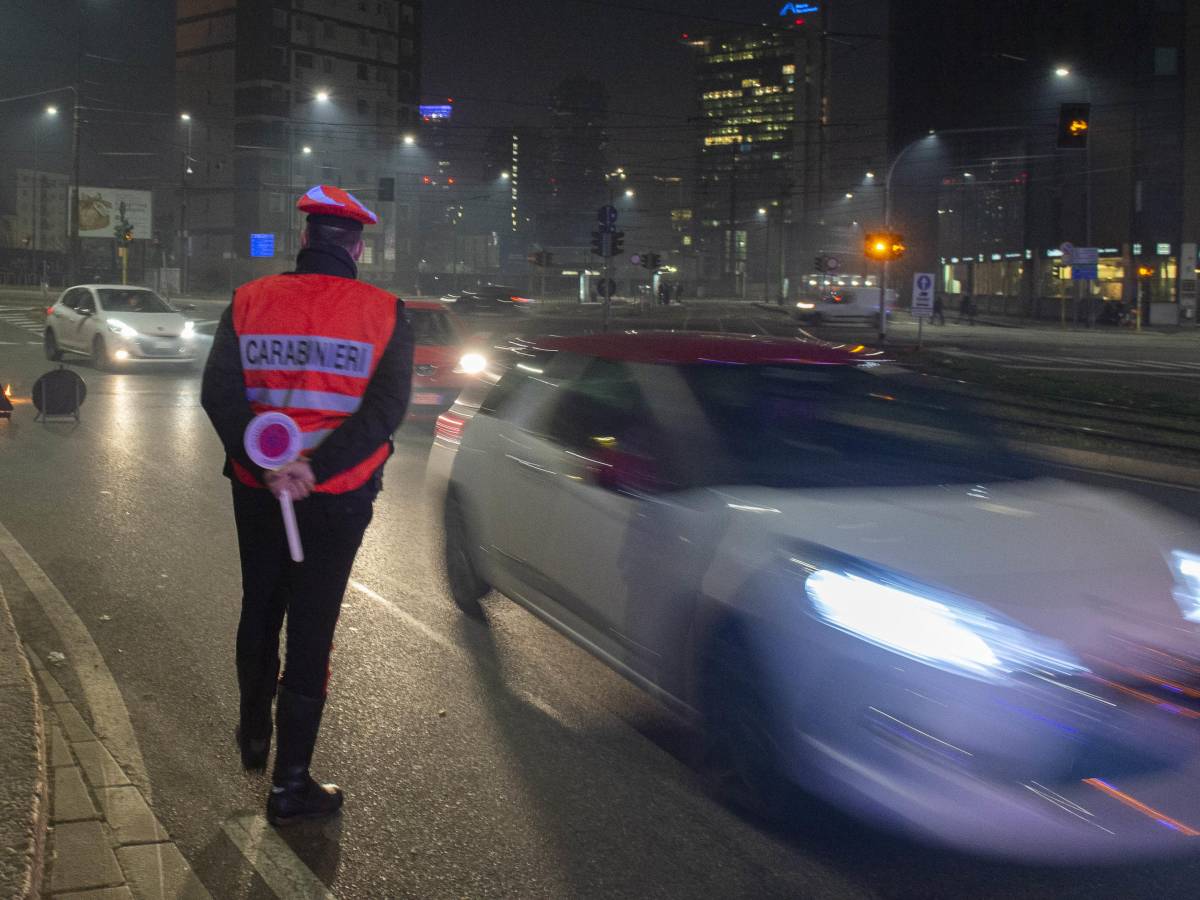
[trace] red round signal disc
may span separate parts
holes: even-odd
[[[275,469],[299,457],[303,446],[300,428],[292,418],[281,412],[268,412],[256,416],[247,427],[244,437],[244,445],[248,455],[254,463],[265,469]]]

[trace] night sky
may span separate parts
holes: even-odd
[[[724,27],[725,22],[761,22],[776,19],[779,5],[771,0],[755,2],[719,2],[715,0],[632,0],[628,3],[581,0],[528,0],[488,3],[477,0],[437,0],[425,4],[424,90],[427,95],[456,97],[456,125],[466,132],[483,126],[542,122],[549,93],[560,79],[576,73],[600,79],[608,88],[612,145],[609,156],[613,165],[647,166],[656,173],[670,174],[690,169],[694,158],[689,137],[694,133],[686,118],[695,114],[690,51],[677,41],[682,33]]]
[[[708,0],[632,0],[628,3],[599,0],[430,0],[424,6],[423,101],[455,97],[454,142],[463,165],[475,164],[483,132],[496,125],[544,123],[549,94],[559,79],[579,73],[602,80],[608,89],[612,140],[609,162],[664,174],[687,174],[694,158],[688,117],[695,114],[690,53],[677,41],[682,32],[718,28],[728,23],[775,21],[779,5],[773,0],[743,3]],[[131,140],[149,120],[177,115],[173,91],[175,3],[165,0],[83,0],[88,6],[89,92],[97,109],[92,115],[126,130]],[[0,42],[0,98],[71,82],[76,36],[72,25],[77,0],[4,0],[4,32]],[[0,104],[0,166],[32,165],[30,128],[45,101]],[[43,163],[62,169],[68,144],[48,128],[42,142]],[[165,155],[172,147],[154,145],[140,149]],[[126,152],[132,148],[123,141],[107,149]]]

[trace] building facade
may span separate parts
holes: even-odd
[[[911,270],[939,271],[941,286],[950,294],[970,294],[1001,309],[1055,319],[1092,317],[1101,301],[1140,303],[1153,325],[1195,322],[1195,243],[1200,237],[1200,167],[1195,162],[1200,134],[1200,6],[1173,0],[1131,4],[1104,0],[1043,4],[1025,0],[1008,5],[1003,15],[968,4],[942,2],[898,8],[891,20],[894,89],[891,100],[891,154],[907,151],[896,176],[895,212],[911,252],[899,271],[902,286]],[[1058,118],[1063,104],[1090,104],[1087,148],[1062,148],[1058,142]],[[1061,256],[1063,243],[1099,250],[1097,278],[1079,282]],[[930,43],[943,49],[930,55]]]
[[[881,200],[877,175],[886,166],[888,45],[883,27],[888,7],[886,0],[870,0],[853,4],[771,4],[765,25],[682,38],[693,49],[700,125],[693,211],[693,238],[699,251],[700,276],[713,290],[742,296],[759,291],[772,298],[792,296],[813,286],[818,257],[847,270],[861,268],[861,236],[866,225],[880,214]]]
[[[296,197],[314,183],[334,183],[349,190],[379,213],[382,225],[365,232],[366,245],[360,266],[363,277],[382,284],[409,283],[415,277],[418,186],[408,156],[420,127],[419,96],[421,2],[406,0],[179,0],[176,39],[178,101],[189,119],[180,122],[185,150],[180,172],[178,240],[191,286],[213,287],[279,271],[297,249]]]

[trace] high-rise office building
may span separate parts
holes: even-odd
[[[186,258],[192,284],[201,285],[237,281],[275,271],[297,248],[295,198],[313,183],[334,183],[349,190],[380,213],[381,227],[368,230],[360,268],[364,277],[386,284],[415,270],[412,249],[416,205],[411,163],[405,159],[418,128],[421,2],[410,0],[179,0],[176,38],[178,107],[189,117],[181,121],[180,200],[179,241],[188,247]]]

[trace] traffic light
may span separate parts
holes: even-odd
[[[1149,278],[1154,276],[1155,271],[1154,267],[1146,265],[1139,265],[1137,268],[1137,275],[1141,278]]]
[[[824,272],[826,269],[825,256],[815,256],[813,267],[815,272]]]
[[[661,267],[661,256],[657,253],[650,253],[648,256],[648,268],[652,271],[656,270]]]
[[[121,240],[126,243],[132,242],[134,239],[134,232],[132,226],[126,226],[121,233]]]
[[[880,261],[889,261],[901,258],[907,249],[900,234],[892,232],[878,232],[865,235],[864,254],[868,258]]]
[[[612,234],[611,255],[615,256],[623,253],[624,231],[618,231]]]
[[[599,231],[592,232],[592,247],[591,252],[596,255],[605,255],[604,253],[606,242],[607,234]]]
[[[1057,148],[1062,149],[1086,149],[1090,125],[1090,103],[1065,103],[1060,105],[1057,138]]]

